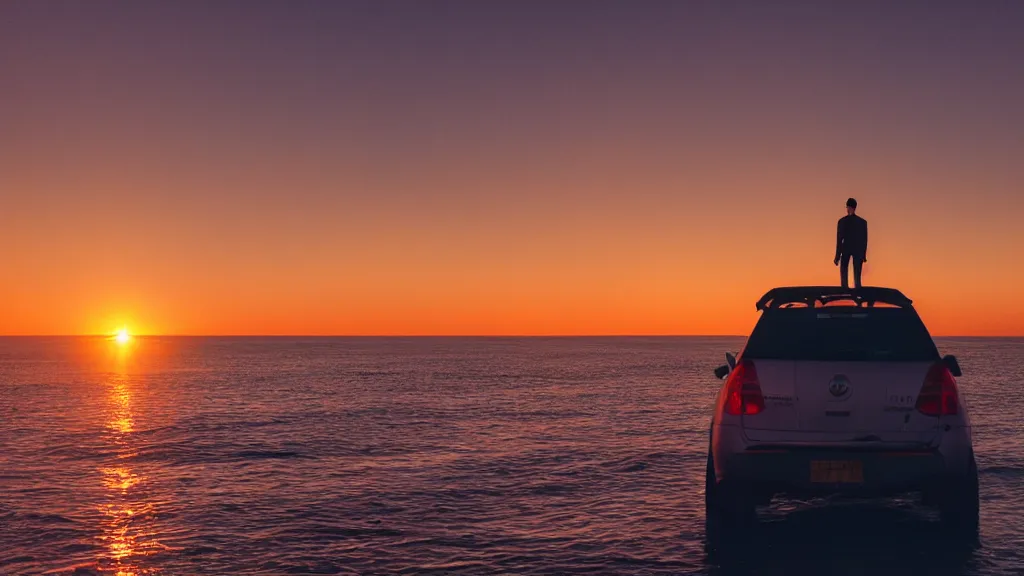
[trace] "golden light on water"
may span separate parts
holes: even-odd
[[[133,436],[135,432],[135,411],[133,405],[133,389],[135,385],[126,374],[116,374],[108,383],[108,399],[107,438],[117,453],[118,464],[100,468],[102,483],[107,491],[106,501],[98,507],[102,515],[100,540],[104,543],[104,550],[99,559],[101,565],[113,571],[116,576],[138,576],[158,573],[156,569],[143,567],[140,562],[141,558],[155,553],[163,547],[154,539],[155,534],[151,523],[155,510],[154,503],[145,498],[145,486],[148,478],[133,468],[130,462],[138,453]],[[120,345],[126,344],[132,340],[126,330],[121,330],[113,339]]]

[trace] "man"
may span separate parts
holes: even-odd
[[[853,198],[848,198],[846,205],[847,215],[839,220],[837,228],[837,242],[834,263],[840,266],[842,288],[849,288],[848,281],[848,270],[850,259],[853,259],[854,280],[855,288],[861,288],[861,275],[863,263],[867,261],[866,257],[868,236],[866,220],[856,215],[857,201]]]

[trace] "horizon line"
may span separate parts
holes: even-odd
[[[158,337],[175,338],[557,338],[746,338],[750,335],[734,334],[656,334],[626,333],[624,334],[130,334],[134,338],[154,338]],[[109,338],[114,335],[107,333],[99,334],[0,334],[0,338]],[[955,334],[931,334],[935,338],[1024,338],[1024,334],[1003,334],[981,335]]]

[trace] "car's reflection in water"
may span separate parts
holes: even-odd
[[[720,552],[708,551],[709,573],[717,575],[810,575],[877,576],[925,574],[929,576],[971,575],[980,569],[974,552],[981,546],[976,539],[955,536],[944,530],[936,514],[912,497],[890,500],[776,501],[769,507],[760,509],[758,523],[742,541]]]

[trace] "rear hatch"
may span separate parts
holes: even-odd
[[[925,416],[914,408],[929,369],[940,357],[931,338],[916,312],[910,308],[860,308],[852,306],[815,307],[766,310],[740,356],[754,363],[765,402],[765,409],[761,413],[743,417],[744,431],[750,440],[773,443],[840,443],[929,444],[938,434],[939,417]]]

